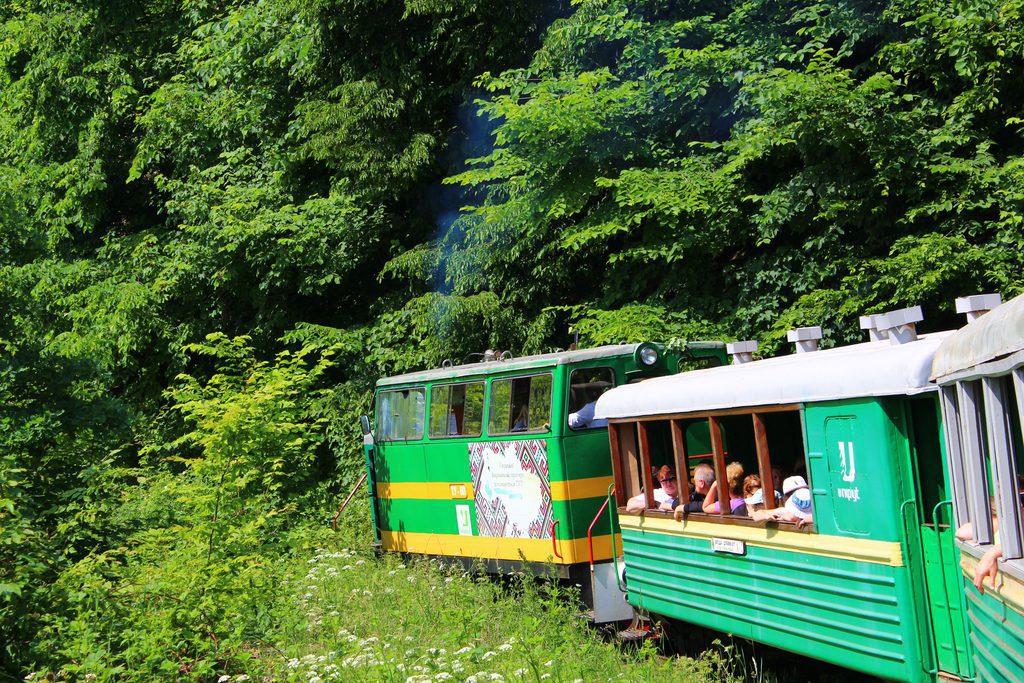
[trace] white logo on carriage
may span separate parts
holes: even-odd
[[[471,517],[469,505],[455,505],[456,510],[458,529],[460,535],[469,536],[473,536]]]
[[[856,476],[856,471],[854,449],[853,442],[838,442],[840,458],[840,465],[842,472],[842,481],[849,483],[854,483]],[[838,497],[855,502],[859,501],[859,487],[851,487],[849,488],[838,488],[837,493]]]

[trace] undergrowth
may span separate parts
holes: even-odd
[[[577,587],[524,575],[502,581],[430,561],[404,558],[396,555],[374,556],[366,539],[367,521],[361,509],[337,533],[309,528],[305,541],[309,550],[273,557],[252,555],[246,578],[257,590],[251,597],[239,590],[222,593],[222,622],[240,625],[235,631],[212,636],[211,649],[199,664],[182,665],[167,642],[156,642],[170,633],[127,633],[122,636],[166,657],[164,680],[184,679],[238,683],[246,681],[324,683],[331,681],[377,681],[402,683],[512,681],[739,681],[744,671],[720,649],[697,659],[661,656],[651,641],[629,650],[607,641],[582,618]],[[156,671],[151,661],[134,670],[128,661],[111,668],[100,651],[93,656],[73,659],[57,670],[36,672],[29,680],[141,680],[142,671]],[[127,625],[150,609],[140,604],[123,616]]]

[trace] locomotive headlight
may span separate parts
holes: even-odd
[[[642,345],[638,350],[637,357],[641,364],[648,367],[654,366],[659,361],[659,352],[654,346],[648,345]]]

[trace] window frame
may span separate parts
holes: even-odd
[[[487,383],[485,402],[486,410],[485,424],[486,436],[510,436],[517,437],[526,435],[551,434],[552,415],[554,408],[554,373],[551,369],[538,372],[534,372],[510,376],[492,377]],[[548,395],[547,428],[528,429],[517,431],[511,431],[511,427],[506,431],[495,432],[491,430],[491,415],[494,408],[494,383],[506,381],[511,382],[518,380],[531,379],[531,391],[533,378],[547,376],[551,384]],[[510,394],[509,409],[513,405],[511,392]]]
[[[989,473],[996,501],[995,514],[1000,528],[998,541],[1004,551],[998,568],[1024,580],[1024,517],[1021,513],[1017,479],[1017,465],[1024,452],[1015,452],[1011,412],[1015,410],[1018,418],[1016,428],[1024,433],[1024,353],[1019,352],[1006,358],[984,363],[943,378],[941,387],[944,428],[948,431],[947,456],[950,461],[951,480],[954,484],[954,506],[956,527],[971,522],[973,539],[957,542],[959,547],[979,559],[996,543],[989,500]],[[964,475],[963,488],[955,488],[956,477],[961,469]],[[954,435],[959,436],[959,444],[949,447]]]
[[[620,515],[634,515],[654,514],[671,517],[674,512],[658,510],[654,500],[647,424],[653,422],[669,422],[672,436],[672,458],[678,482],[680,506],[689,503],[689,469],[685,445],[683,422],[706,419],[708,423],[719,501],[730,499],[720,418],[750,415],[752,423],[759,474],[762,484],[762,490],[774,492],[781,482],[774,482],[768,440],[763,416],[770,413],[802,413],[802,406],[798,404],[786,404],[629,418],[612,419],[608,425],[615,486],[615,501]],[[732,515],[726,505],[721,505],[718,513],[689,513],[701,520],[762,527],[768,524],[782,525],[786,528],[798,529],[797,523],[755,520]],[[645,493],[646,506],[642,512],[632,513],[626,511],[627,501],[637,493],[623,485],[627,481],[631,482],[638,477]],[[765,495],[765,510],[778,508],[774,495]],[[799,527],[799,531],[816,532],[816,526],[812,523]],[[800,441],[804,442],[804,425],[800,419]],[[804,451],[803,456],[806,463],[807,455]]]
[[[427,410],[427,439],[432,440],[443,440],[463,438],[478,438],[483,435],[484,423],[484,417],[488,403],[487,384],[486,380],[481,378],[473,380],[439,383],[430,386],[430,398]],[[479,432],[474,433],[446,434],[431,434],[430,410],[434,404],[434,392],[439,389],[448,389],[445,417],[451,412],[451,389],[458,386],[468,387],[476,384],[481,385],[482,390],[480,403],[481,411],[481,420]],[[463,406],[466,405],[464,392]],[[462,422],[465,427],[465,415]]]
[[[421,422],[421,431],[419,435],[411,438],[407,436],[402,438],[387,438],[382,434],[375,434],[375,440],[384,443],[400,443],[419,442],[425,439],[428,431],[427,424],[429,413],[427,406],[427,385],[416,385],[408,387],[398,387],[382,389],[375,396],[376,405],[375,416],[377,432],[381,431],[381,413],[382,397],[386,394],[395,394],[421,392],[423,397],[422,403],[424,410]]]
[[[569,370],[567,380],[565,392],[565,414],[564,421],[565,427],[569,434],[584,433],[596,429],[604,429],[607,425],[589,425],[582,427],[571,427],[569,424],[569,415],[575,411],[570,411],[570,398],[573,385],[573,376],[578,372],[604,370],[608,371],[611,377],[611,384],[604,392],[619,386],[617,373],[615,366],[600,364],[602,365],[584,366],[574,366]]]

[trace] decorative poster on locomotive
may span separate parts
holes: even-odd
[[[473,443],[469,445],[469,458],[473,481],[478,536],[516,538],[547,538],[552,518],[551,492],[545,441],[540,439]]]

